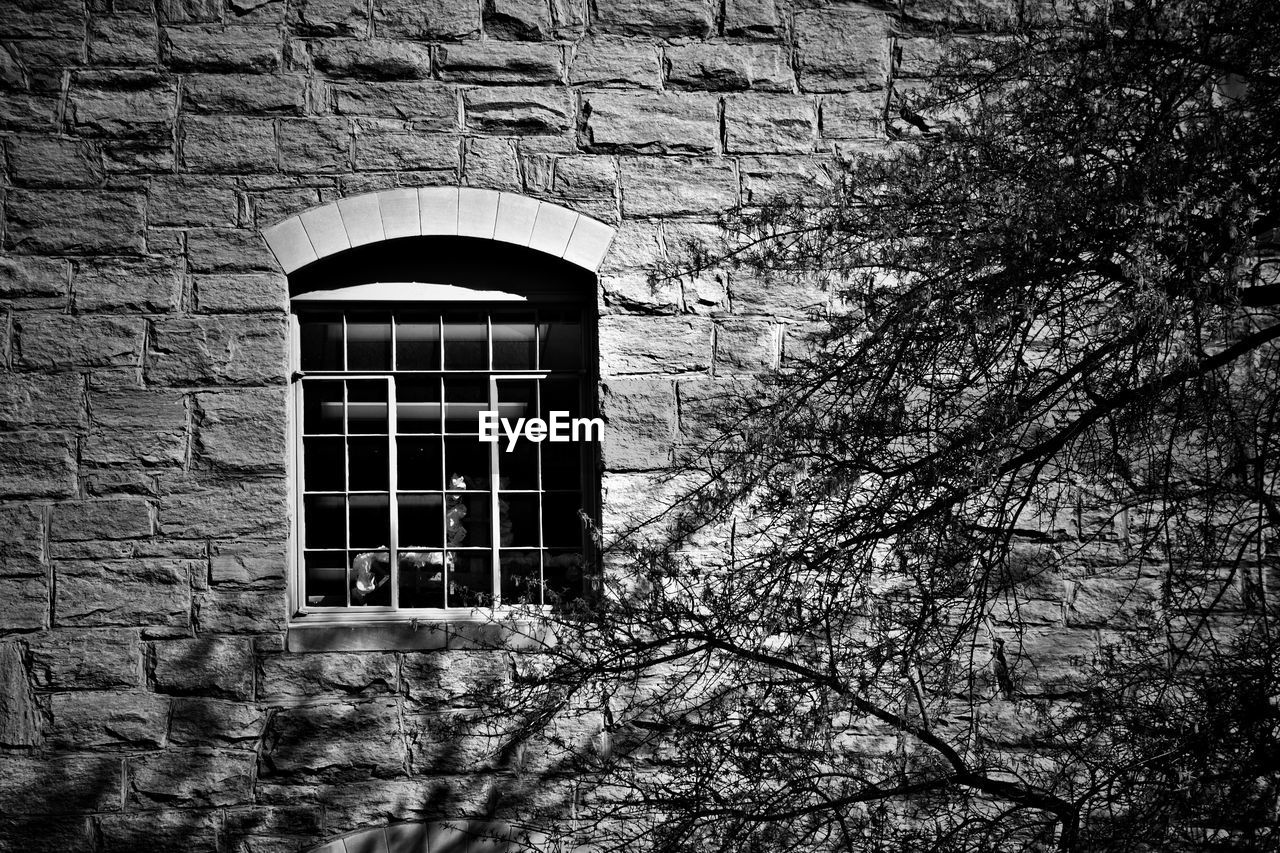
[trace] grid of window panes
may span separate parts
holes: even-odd
[[[584,463],[591,456],[585,443],[518,440],[513,448],[479,438],[479,414],[487,409],[506,419],[584,415],[583,334],[580,309],[541,308],[510,310],[331,310],[300,313],[302,541],[302,600],[307,609],[359,608],[364,610],[467,607],[504,603],[550,604],[581,594],[584,530],[580,517]]]

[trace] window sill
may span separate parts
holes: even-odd
[[[547,627],[530,623],[507,624],[492,621],[452,620],[434,622],[322,620],[309,619],[305,622],[290,622],[287,631],[287,651],[295,653],[346,651],[493,650],[535,652],[554,644],[555,637]]]

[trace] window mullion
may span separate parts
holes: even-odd
[[[399,565],[398,554],[400,538],[399,534],[398,491],[398,444],[396,438],[398,431],[398,412],[395,377],[387,376],[388,422],[388,443],[389,465],[388,479],[390,520],[389,565],[391,592],[390,602],[393,609],[399,609]]]

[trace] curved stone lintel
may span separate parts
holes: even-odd
[[[265,240],[286,273],[337,252],[376,241],[411,236],[470,236],[522,245],[558,257],[594,273],[601,264],[615,231],[611,226],[558,205],[512,193],[464,187],[424,187],[391,189],[354,196],[306,210],[261,230]]]

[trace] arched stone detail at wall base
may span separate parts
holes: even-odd
[[[558,205],[512,193],[464,187],[425,187],[392,189],[353,196],[309,209],[261,230],[265,240],[286,274],[342,250],[383,240],[421,236],[459,236],[499,240],[550,254],[595,273],[602,261],[615,232],[611,226]]]
[[[309,849],[306,853],[561,853],[588,853],[588,848],[582,847],[567,849],[540,833],[516,828],[499,821],[456,821],[399,823],[356,831]]]

